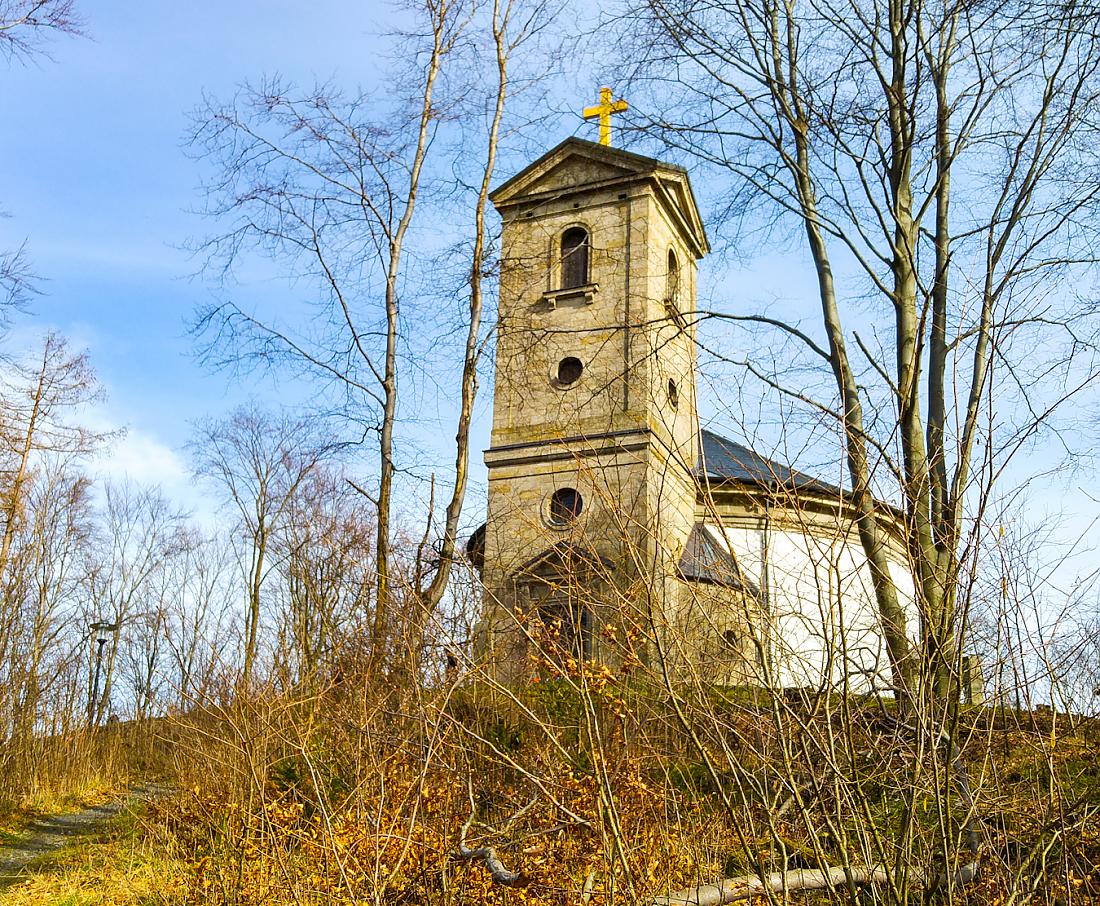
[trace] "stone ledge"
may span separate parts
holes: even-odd
[[[552,309],[557,307],[559,301],[582,300],[586,304],[592,304],[599,290],[599,286],[596,282],[580,286],[543,292],[540,301]]]

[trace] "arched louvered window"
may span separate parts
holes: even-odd
[[[575,563],[560,564],[560,569],[540,569],[528,579],[518,584],[518,589],[526,596],[529,609],[540,618],[546,639],[539,649],[542,655],[559,669],[567,664],[569,660],[586,661],[593,657],[593,613],[589,607],[595,582],[587,575],[587,570],[577,571]]]
[[[680,292],[680,268],[675,252],[669,248],[667,259],[667,270],[666,301],[671,304],[678,305]]]
[[[589,255],[590,243],[588,231],[581,227],[572,227],[563,233],[561,239],[561,288],[566,289],[581,287],[589,283]]]

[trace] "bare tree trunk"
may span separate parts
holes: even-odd
[[[258,629],[261,617],[262,588],[265,573],[268,538],[268,531],[266,523],[266,514],[261,514],[252,541],[250,570],[248,585],[248,605],[245,649],[242,676],[243,687],[247,690],[251,688],[258,642]]]
[[[928,404],[926,440],[930,481],[929,517],[932,535],[929,553],[933,553],[943,598],[939,608],[940,624],[933,639],[927,638],[927,630],[922,627],[926,660],[934,645],[939,663],[934,670],[934,693],[942,697],[948,693],[945,659],[955,650],[954,639],[948,636],[953,626],[956,577],[954,552],[959,540],[949,515],[950,508],[946,442],[948,352],[947,339],[949,270],[951,263],[951,240],[950,227],[952,147],[951,143],[948,86],[957,20],[957,14],[949,17],[940,48],[926,47],[925,51],[935,83],[936,111],[935,159],[936,163],[934,252],[935,266],[931,298],[932,315],[928,336],[927,400]]]
[[[397,285],[400,277],[405,236],[413,219],[420,187],[421,174],[431,140],[436,112],[433,107],[433,94],[443,58],[449,46],[454,6],[450,0],[440,0],[428,6],[431,16],[432,46],[424,77],[416,142],[402,214],[390,239],[385,294],[386,334],[382,421],[379,439],[380,480],[377,504],[376,567],[377,571],[374,637],[372,647],[372,664],[377,667],[387,649],[391,604],[391,560],[390,545],[393,479],[394,475],[393,434],[398,399],[397,376],[397,350],[400,310]]]
[[[509,87],[508,67],[511,55],[526,38],[538,5],[516,34],[512,34],[510,26],[517,6],[516,0],[492,0],[491,26],[497,76],[493,110],[486,143],[484,167],[474,210],[474,238],[469,271],[469,300],[467,312],[467,328],[460,388],[460,405],[455,440],[455,481],[445,514],[438,566],[426,588],[419,589],[419,612],[412,637],[413,647],[422,641],[425,623],[435,611],[447,587],[456,553],[459,523],[468,482],[469,468],[470,427],[477,390],[477,369],[481,348],[481,332],[487,240],[486,213],[489,193],[497,162],[499,138]],[[419,663],[419,650],[413,650],[414,666]]]
[[[895,694],[904,701],[911,693],[913,665],[906,628],[906,621],[888,565],[886,545],[873,491],[860,392],[850,365],[827,245],[822,232],[810,162],[810,152],[805,124],[808,113],[803,107],[799,93],[797,46],[788,43],[786,49],[790,57],[789,88],[776,88],[781,108],[794,134],[795,154],[793,165],[803,223],[816,271],[824,325],[829,343],[830,362],[840,398],[847,458],[857,516],[857,530],[867,558],[883,631],[889,651]],[[773,40],[782,41],[785,33],[776,18],[772,19]],[[777,70],[773,75],[778,86],[783,85],[783,73]]]

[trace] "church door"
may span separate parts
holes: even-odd
[[[521,592],[519,599],[525,601],[530,614],[538,617],[538,635],[545,639],[544,652],[559,664],[569,657],[582,662],[593,658],[593,616],[591,607],[592,589],[576,571],[561,568],[563,564],[544,564],[529,572],[517,583]]]

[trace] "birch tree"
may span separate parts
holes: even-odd
[[[13,544],[9,572],[2,588],[5,603],[0,628],[0,737],[28,741],[43,721],[65,716],[46,713],[58,685],[70,679],[68,668],[72,667],[72,637],[81,635],[80,616],[92,518],[88,479],[62,458],[43,464],[27,494],[26,518]]]
[[[228,540],[228,533],[206,536],[192,531],[181,557],[173,563],[175,593],[165,603],[164,639],[170,671],[169,682],[176,696],[176,706],[183,712],[210,699],[221,670],[231,672],[234,665],[240,665],[235,653],[240,650],[239,625],[234,623],[232,609],[229,605],[234,591],[232,547]]]
[[[347,94],[326,85],[303,91],[274,79],[244,89],[232,104],[208,103],[198,114],[191,145],[214,163],[218,174],[209,188],[210,212],[232,228],[203,242],[202,251],[221,266],[229,268],[245,250],[258,249],[292,266],[295,276],[311,278],[320,287],[322,314],[315,332],[291,332],[230,303],[201,312],[199,328],[215,341],[206,347],[208,361],[235,360],[294,368],[334,385],[345,400],[344,415],[377,440],[378,480],[366,491],[376,509],[374,653],[383,652],[390,621],[392,498],[394,475],[394,434],[398,410],[398,364],[402,325],[402,287],[406,277],[406,244],[420,201],[425,165],[443,113],[436,96],[442,69],[463,31],[466,15],[464,4],[455,0],[423,0],[410,8],[424,39],[410,39],[411,70],[401,82],[412,90],[395,92],[393,115],[379,118],[371,90]]]
[[[920,0],[847,0],[839,4],[782,0],[629,0],[621,23],[637,52],[631,72],[637,91],[654,90],[644,105],[660,113],[636,125],[730,178],[721,232],[747,223],[799,237],[815,268],[820,330],[742,310],[722,316],[779,330],[832,377],[833,394],[822,396],[774,376],[784,371],[751,359],[744,364],[775,390],[836,421],[841,430],[851,490],[900,696],[946,695],[959,668],[961,616],[955,607],[959,576],[969,548],[968,528],[979,515],[991,485],[1023,447],[1052,423],[1052,415],[1096,381],[1095,345],[1077,290],[1094,276],[1099,162],[1096,118],[1100,48],[1090,5],[1036,0],[990,5]],[[897,499],[904,509],[921,626],[909,627],[886,563],[875,494]]]
[[[554,10],[549,3],[517,0],[493,0],[488,9],[487,32],[494,77],[489,97],[489,114],[482,158],[483,164],[472,213],[473,234],[468,273],[466,326],[455,444],[455,480],[445,509],[443,530],[434,564],[424,564],[424,543],[417,558],[414,581],[417,608],[409,640],[414,672],[420,668],[420,656],[427,623],[435,613],[448,587],[454,564],[461,516],[469,477],[470,429],[478,386],[477,373],[483,341],[482,326],[485,304],[484,286],[489,259],[491,236],[486,220],[489,194],[496,170],[502,125],[512,90],[511,72],[517,52],[552,21]],[[430,537],[431,517],[431,512],[424,538]]]
[[[376,472],[373,480],[354,483],[376,510],[371,658],[377,668],[403,640],[416,662],[425,628],[446,590],[454,560],[468,476],[469,432],[483,341],[484,283],[491,264],[491,237],[485,214],[509,88],[509,60],[551,18],[550,4],[515,0],[418,0],[404,8],[414,23],[405,39],[407,72],[387,74],[388,90],[341,91],[327,84],[306,92],[275,80],[244,89],[233,103],[204,105],[191,141],[197,154],[215,165],[208,212],[231,226],[200,245],[207,262],[219,269],[231,267],[247,251],[260,250],[288,266],[292,275],[320,289],[319,312],[307,330],[296,330],[230,302],[201,312],[198,328],[207,360],[215,364],[260,365],[307,374],[335,392],[335,408],[356,433],[376,438]],[[473,239],[461,245],[463,284],[460,329],[463,340],[453,474],[438,531],[431,512],[413,575],[397,577],[393,493],[398,464],[394,436],[403,414],[398,386],[422,366],[410,351],[410,336],[435,336],[439,304],[416,298],[416,284],[434,283],[424,295],[439,294],[438,281],[416,276],[412,262],[427,260],[425,233],[433,225],[424,199],[436,190],[473,197],[462,213]],[[471,190],[453,172],[464,171],[470,148],[444,156],[448,124],[468,115],[461,144],[477,135],[476,172]],[[488,92],[478,82],[483,51],[490,64]],[[411,602],[411,618],[400,612]]]

